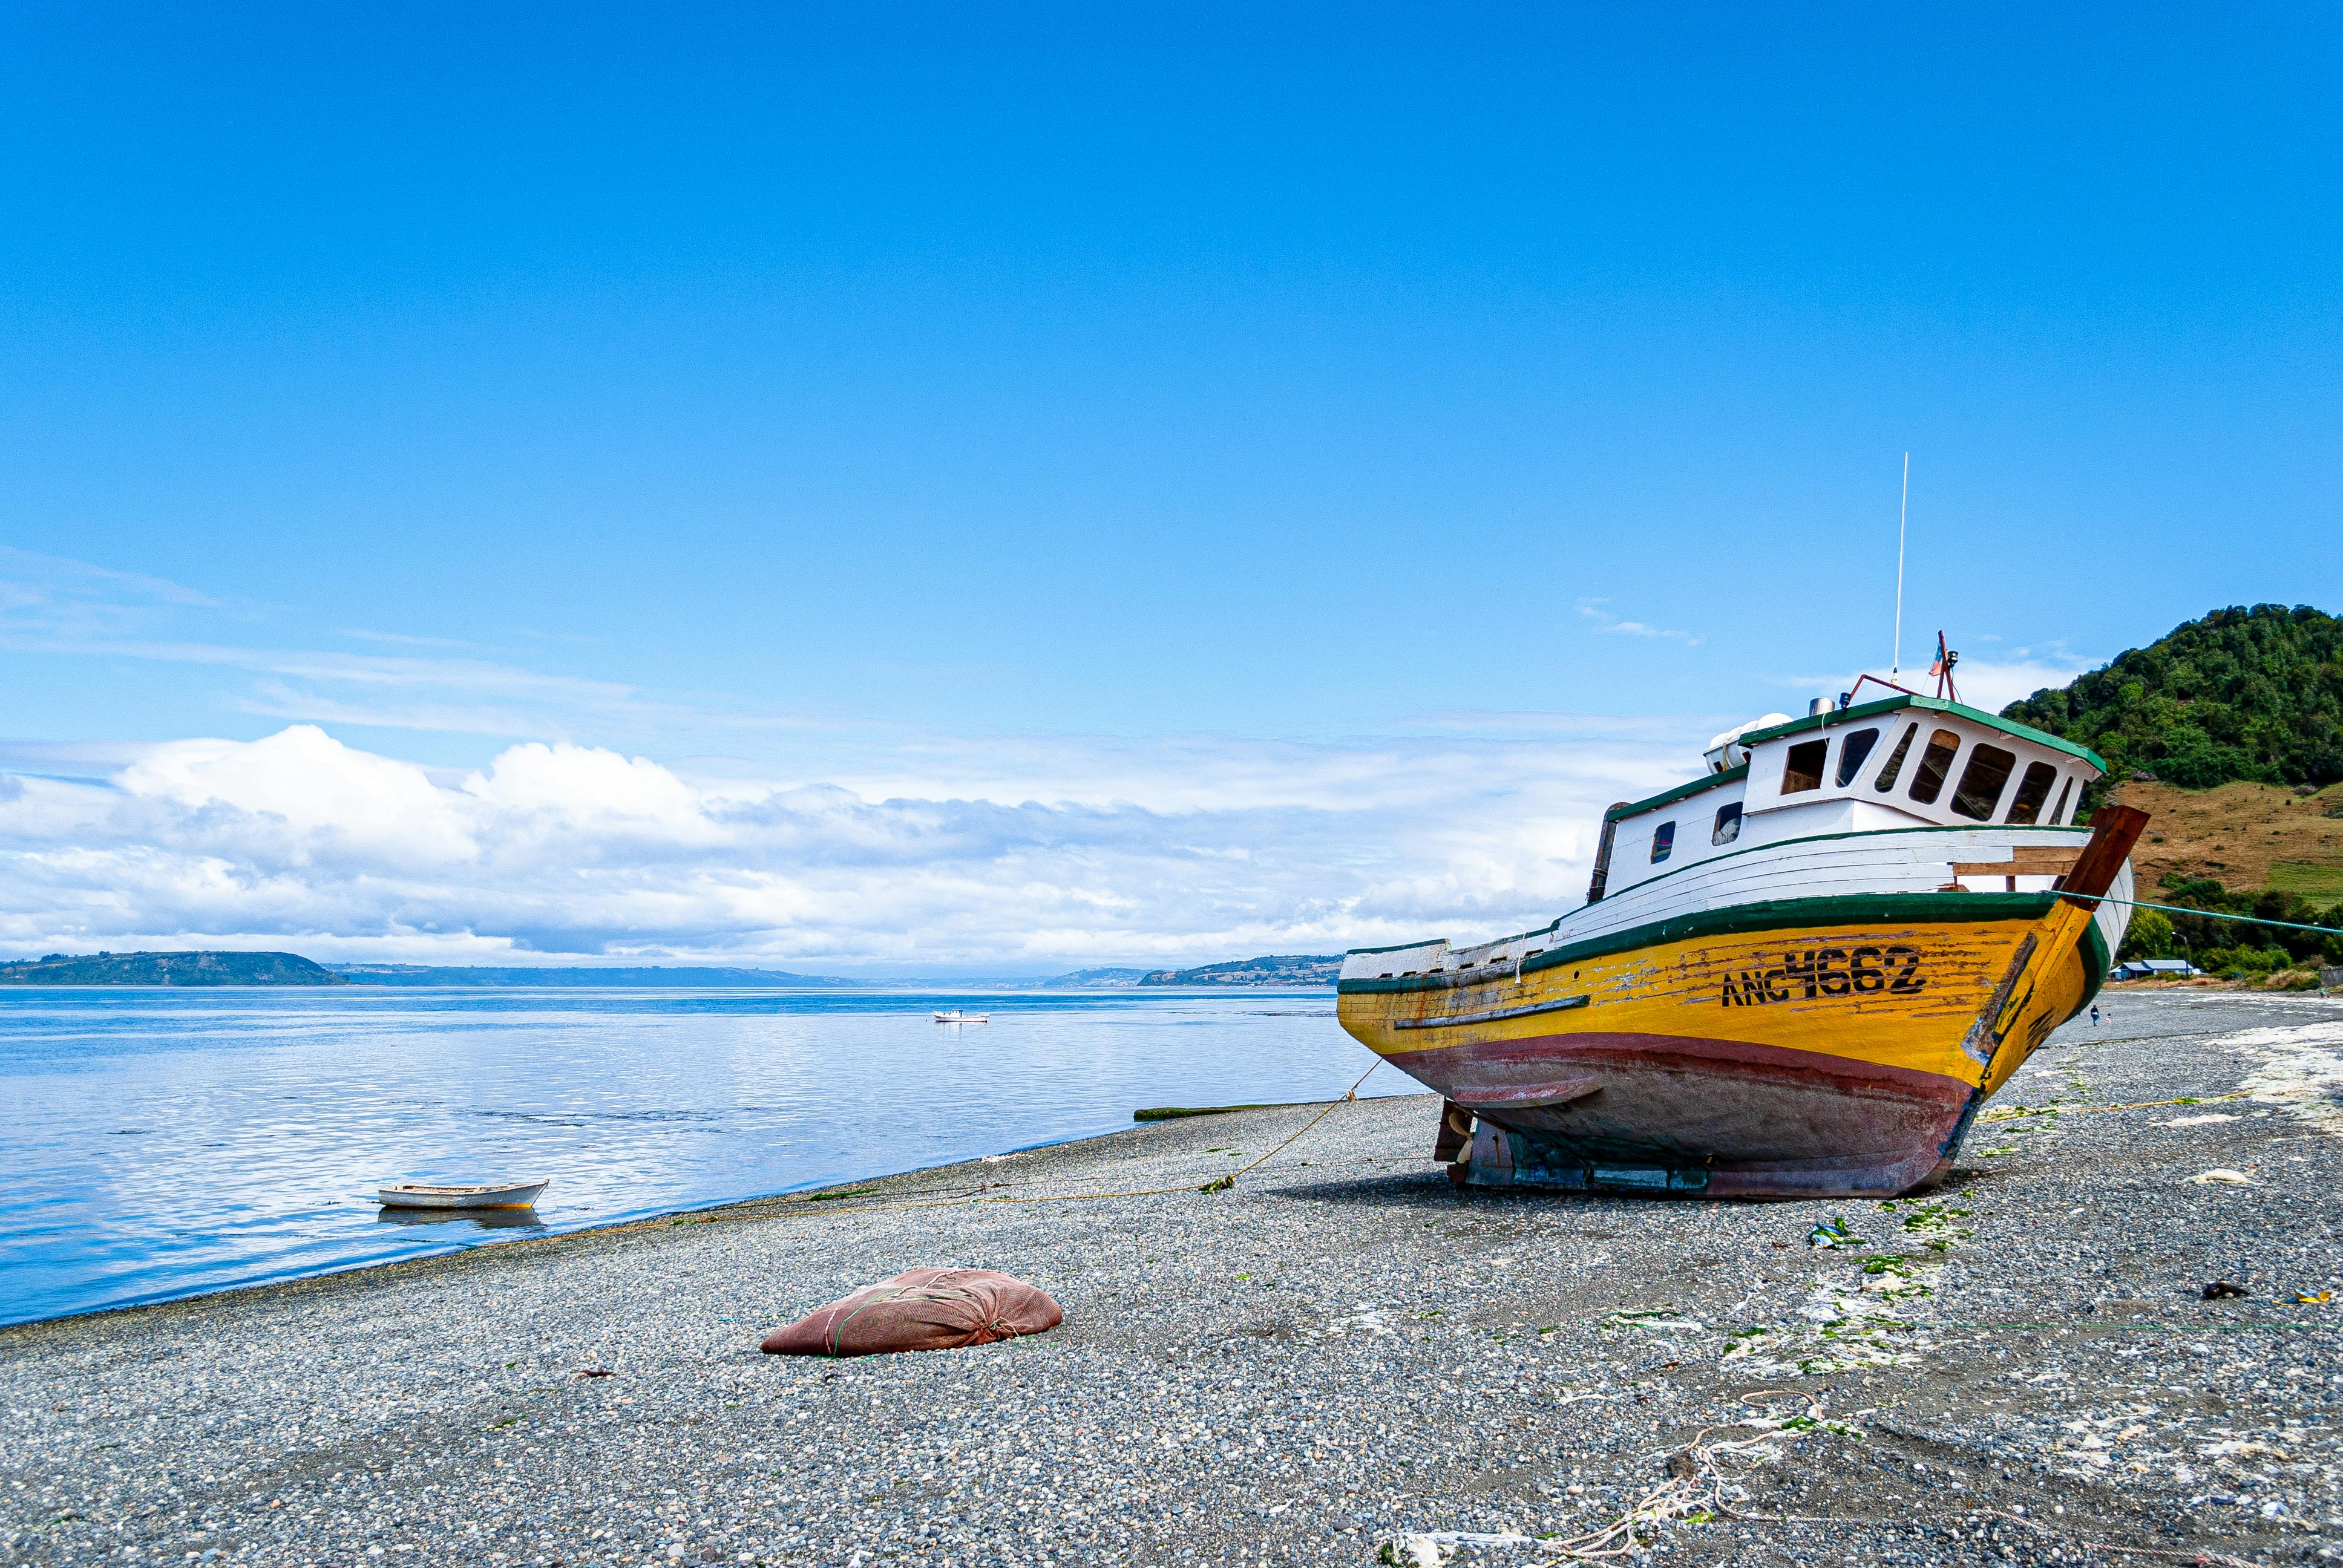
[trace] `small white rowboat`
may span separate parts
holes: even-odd
[[[528,1209],[549,1183],[549,1179],[529,1182],[491,1185],[435,1185],[417,1183],[398,1183],[379,1188],[377,1197],[383,1207],[446,1210],[491,1209]]]

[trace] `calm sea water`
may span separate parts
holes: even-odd
[[[533,1228],[560,1230],[889,1172],[1129,1127],[1136,1107],[1325,1098],[1339,1094],[1373,1059],[1339,1030],[1330,994],[672,992],[629,990],[0,990],[0,1322],[18,1322],[349,1267],[530,1233],[462,1219],[417,1224],[380,1217],[371,1193],[383,1181],[551,1177]],[[987,1026],[938,1026],[930,1012],[955,1006],[990,1012]],[[1413,1086],[1387,1068],[1365,1091],[1401,1092]]]

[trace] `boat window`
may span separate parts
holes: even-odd
[[[1717,846],[1735,841],[1740,831],[1743,811],[1743,806],[1738,802],[1721,807],[1715,815],[1712,843]]]
[[[1917,728],[1916,724],[1908,724],[1874,786],[1879,792],[1887,792],[1895,788],[1902,767]]]
[[[1824,739],[1792,746],[1788,751],[1780,792],[1785,794],[1817,789],[1821,785],[1828,741]]]
[[[2056,806],[2053,809],[2050,819],[2051,825],[2058,825],[2062,823],[2066,815],[2069,796],[2072,790],[2073,781],[2070,777],[2062,788]]]
[[[1851,783],[1874,749],[1880,732],[1876,728],[1859,730],[1846,736],[1841,742],[1840,757],[1835,775],[1835,787],[1844,788]]]
[[[1973,748],[1952,801],[1953,812],[1977,820],[1990,820],[2016,762],[2015,754],[2006,749],[1981,743]]]
[[[1915,779],[1909,791],[1911,799],[1922,803],[1933,803],[1937,799],[1960,744],[1957,733],[1946,729],[1933,731],[1931,739],[1916,768]]]
[[[1676,823],[1672,820],[1659,825],[1654,831],[1650,858],[1651,863],[1658,863],[1668,859],[1672,851]]]
[[[2028,765],[2005,820],[2013,825],[2035,824],[2039,820],[2041,809],[2057,775],[2056,769],[2047,763],[2037,761]]]

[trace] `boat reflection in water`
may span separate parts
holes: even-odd
[[[386,1207],[377,1211],[377,1222],[405,1226],[461,1224],[485,1230],[511,1228],[519,1229],[545,1229],[548,1223],[537,1215],[533,1208],[513,1209],[437,1210]]]

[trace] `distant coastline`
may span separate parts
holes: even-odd
[[[363,963],[319,964],[293,953],[196,950],[76,955],[53,953],[37,960],[0,963],[0,985],[78,987],[359,986],[428,988],[525,988],[831,990],[947,986],[963,990],[1127,990],[1140,988],[1329,988],[1342,962],[1339,956],[1269,956],[1175,970],[1101,966],[1040,980],[935,979],[862,980],[750,968],[700,966],[471,966]]]
[[[337,986],[348,983],[341,975],[295,954],[279,952],[201,951],[116,953],[102,951],[93,955],[51,954],[32,961],[0,964],[0,985],[23,986],[217,987],[227,986]]]
[[[1287,955],[1255,958],[1179,970],[1154,971],[1139,980],[1140,986],[1198,986],[1332,987],[1336,983],[1343,960],[1341,955]]]

